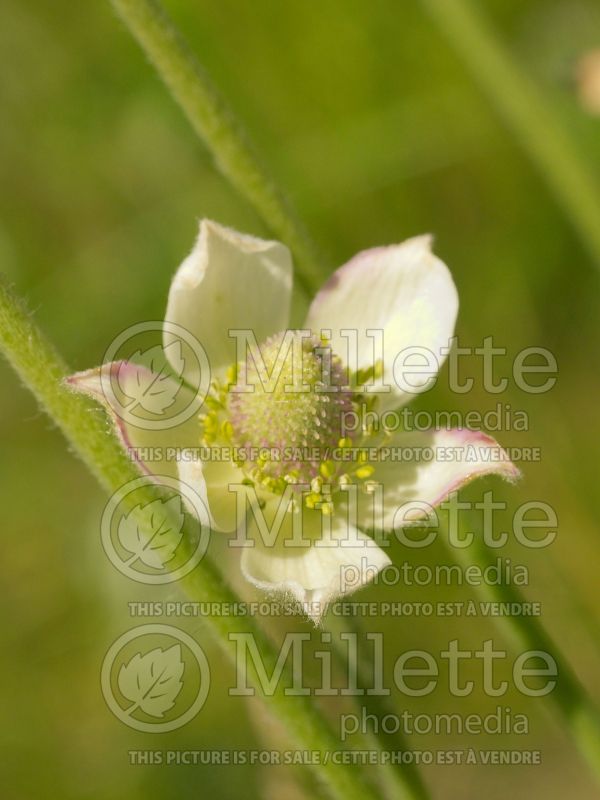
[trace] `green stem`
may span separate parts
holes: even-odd
[[[535,164],[579,234],[596,264],[600,268],[600,194],[567,131],[563,129],[562,123],[536,86],[529,80],[502,45],[473,2],[469,0],[422,0],[432,15],[470,69],[475,79],[489,96],[531,160]]]
[[[256,155],[241,126],[188,45],[157,0],[111,0],[113,5],[186,115],[193,128],[212,153],[220,170],[239,191],[252,204],[275,235],[290,246],[295,255],[301,284],[310,293],[314,293],[321,283],[316,249],[285,197],[272,180]]]
[[[589,765],[596,779],[600,782],[600,717],[585,689],[549,635],[536,617],[524,615],[504,615],[494,617],[494,621],[515,651],[542,651],[550,654],[558,666],[558,679],[555,687],[548,697],[554,704],[566,725],[576,746]],[[497,554],[476,538],[468,548],[452,548],[452,557],[465,567],[475,563],[483,569],[496,562]],[[490,602],[513,603],[522,604],[526,601],[519,589],[511,584],[490,585],[483,583],[476,589],[483,600]]]
[[[34,324],[23,306],[0,278],[0,347],[21,378],[53,420],[59,425],[72,447],[108,491],[115,492],[127,482],[139,477],[139,473],[116,440],[109,432],[106,418],[96,406],[63,386],[62,380],[68,373],[66,365]],[[338,738],[309,697],[285,695],[285,687],[292,684],[291,668],[286,668],[274,694],[263,699],[283,723],[298,746],[303,749],[331,753],[342,749]],[[252,633],[266,668],[272,674],[279,655],[253,619],[230,615],[216,615],[205,618],[208,626],[227,655],[233,659],[234,651],[229,636],[233,633]],[[342,800],[376,800],[377,795],[367,780],[363,768],[337,765],[323,759],[321,763],[313,768],[333,796]],[[181,583],[191,599],[223,607],[240,603],[239,599],[225,583],[217,569],[205,558]],[[190,547],[196,532],[196,521],[188,517],[183,530],[185,547]],[[142,502],[165,498],[165,492],[154,486],[147,486]],[[259,693],[262,683],[251,659],[248,665],[249,680]],[[170,527],[175,534],[181,529],[178,521],[173,517]],[[148,528],[149,521],[141,511],[140,523]],[[165,506],[165,517],[172,512]]]
[[[156,0],[110,0],[155,67],[170,91],[179,103],[194,129],[213,153],[221,170],[229,179],[252,203],[272,230],[291,247],[297,257],[303,288],[312,293],[321,285],[314,248],[283,195],[275,186],[253,152],[232,112],[214,86],[184,39]],[[415,769],[404,769],[383,765],[381,770],[388,787],[396,796],[423,800],[426,796],[425,789]],[[376,738],[370,743],[378,750],[382,751],[382,745]]]
[[[427,800],[430,796],[427,788],[416,765],[411,763],[401,764],[384,763],[380,768],[380,783],[385,797],[391,800],[407,797],[416,800]],[[348,661],[346,649],[343,644],[340,633],[353,634],[359,647],[364,634],[357,620],[352,617],[340,619],[329,614],[326,619],[326,625],[332,632],[332,645],[334,660],[343,671],[347,671]],[[380,730],[377,734],[367,731],[364,737],[368,748],[383,753],[386,749],[390,752],[410,752],[410,745],[401,731],[387,734]],[[366,694],[357,699],[357,705],[363,705],[368,715],[376,717],[380,721],[386,717],[395,718],[397,710],[389,696]],[[365,656],[363,650],[359,649],[357,661],[357,684],[361,687],[367,688],[372,685],[374,665],[370,656]]]

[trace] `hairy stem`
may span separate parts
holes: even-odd
[[[62,430],[74,451],[85,463],[108,491],[115,492],[126,483],[139,477],[139,473],[109,430],[105,415],[91,402],[66,388],[62,382],[68,371],[64,362],[35,325],[23,305],[0,278],[0,347],[26,386],[31,390],[50,417]],[[332,796],[344,800],[376,800],[377,796],[361,767],[334,765],[325,755],[342,749],[337,736],[308,696],[286,696],[284,687],[292,685],[291,669],[286,667],[274,693],[263,697],[270,709],[283,723],[300,748],[324,753],[321,763],[313,768]],[[249,633],[253,636],[268,674],[273,674],[279,654],[253,619],[227,615],[205,617],[209,629],[228,656],[233,659],[234,645],[229,636],[236,633]],[[193,600],[221,606],[232,605],[241,602],[224,581],[220,573],[208,559],[204,558],[194,571],[181,580],[182,587]],[[157,499],[167,499],[164,490],[149,484],[143,492],[143,507]],[[198,523],[187,516],[184,528],[184,546],[191,547]],[[175,536],[182,529],[168,505],[164,503],[165,520]],[[249,680],[260,695],[261,679],[251,658],[248,665]],[[140,524],[151,532],[150,521],[142,510],[137,511]]]
[[[277,188],[256,156],[240,124],[183,37],[157,0],[111,0],[113,5],[154,66],[169,90],[181,107],[194,129],[213,154],[220,169],[230,181],[253,205],[273,232],[290,246],[296,257],[296,269],[301,287],[310,295],[322,284],[316,249],[293,212],[284,194]],[[398,796],[422,800],[428,795],[414,768],[384,765],[382,772]],[[375,742],[378,749],[382,750],[382,742]]]
[[[319,287],[321,280],[316,249],[287,199],[268,174],[255,153],[242,127],[181,34],[157,0],[111,0],[112,4],[137,41],[180,106],[194,129],[213,155],[219,168],[232,184],[256,209],[272,232],[290,247],[295,256],[299,280],[305,290],[312,293]]]
[[[356,676],[358,687],[367,688],[373,684],[374,663],[370,653],[365,653],[361,646],[364,633],[355,617],[339,619],[329,613],[325,623],[332,632],[332,646],[335,663],[346,672],[348,667],[348,651],[342,640],[342,634],[356,641],[357,651]],[[388,763],[380,769],[380,784],[387,800],[405,796],[411,797],[415,800],[426,800],[430,795],[417,766],[410,762],[401,765]],[[377,734],[367,731],[364,735],[367,747],[384,753],[386,748],[392,752],[410,752],[410,745],[401,730],[388,734],[378,729]],[[396,714],[396,708],[390,696],[366,693],[356,699],[356,705],[364,707],[367,715],[375,717],[380,721],[386,717],[393,718]]]

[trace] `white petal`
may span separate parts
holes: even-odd
[[[249,329],[254,331],[258,343],[288,326],[292,284],[292,265],[290,251],[282,244],[241,234],[208,220],[203,220],[195,247],[179,268],[171,284],[166,313],[166,322],[182,326],[196,338],[207,354],[213,372],[235,362],[235,339],[229,337],[229,329]],[[194,386],[198,385],[197,369],[192,368],[185,378]],[[165,345],[173,340],[167,329],[164,337]],[[190,358],[188,364],[194,364],[196,359]]]
[[[385,450],[380,450],[381,460],[376,464],[372,480],[381,485],[383,493],[383,513],[382,528],[386,530],[402,527],[401,522],[426,515],[426,508],[420,516],[417,508],[404,505],[416,501],[430,508],[436,507],[447,498],[449,494],[478,477],[495,474],[514,482],[521,473],[510,460],[507,454],[494,439],[486,434],[463,429],[454,429],[426,432],[402,433],[395,436],[384,447],[390,449],[384,461]],[[377,507],[373,499],[359,503],[359,522],[366,528],[380,527],[372,521],[381,521],[381,515],[373,509]],[[407,460],[398,462],[390,459],[390,452],[404,453]]]
[[[288,513],[272,547],[263,540],[256,527],[253,534],[255,546],[243,548],[241,562],[242,572],[251,583],[264,590],[291,594],[303,607],[308,616],[315,622],[319,621],[329,602],[342,595],[354,591],[369,582],[390,560],[383,550],[371,539],[351,525],[342,517],[335,516],[331,518],[331,531],[321,530],[322,516],[320,511],[312,511],[305,509],[303,513],[302,538],[312,542],[302,546],[292,544],[292,513]],[[274,514],[272,504],[268,504],[264,515],[271,525]]]
[[[201,461],[191,452],[184,455],[178,466],[180,480],[198,492],[206,506],[207,512],[207,519],[200,518],[202,522],[207,522],[215,529],[223,531],[233,531],[237,528],[236,509],[236,494],[229,491],[230,485],[240,483],[242,476],[239,470],[232,465],[230,461]],[[191,513],[195,513],[194,509],[190,508]]]
[[[447,355],[441,352],[453,335],[458,308],[458,295],[447,265],[431,253],[431,236],[419,236],[401,244],[364,251],[336,271],[316,296],[308,312],[306,327],[315,330],[332,329],[331,346],[351,369],[371,367],[382,355],[375,350],[373,338],[367,336],[367,331],[382,331],[384,382],[391,387],[391,392],[379,394],[382,409],[397,407],[432,385],[434,376]],[[358,331],[358,340],[355,346],[339,334],[344,328]],[[400,352],[415,347],[423,349],[423,355],[405,353],[396,364],[396,380],[394,376],[394,363]],[[435,367],[419,373],[409,368],[417,364],[426,366],[425,358]],[[398,377],[405,356],[408,360],[402,376]]]
[[[145,428],[143,417],[137,425],[132,419],[128,398],[135,395],[138,388],[137,381],[140,375],[148,377],[150,384],[152,374],[147,368],[129,362],[119,361],[74,374],[66,379],[67,385],[72,389],[87,395],[101,403],[108,412],[118,438],[127,454],[138,466],[143,473],[178,478],[178,473],[174,448],[198,447],[200,443],[200,428],[197,412],[180,423],[172,424],[180,411],[184,411],[194,399],[193,394],[169,379],[164,379],[170,388],[170,395],[175,398],[168,410],[162,427],[151,429]]]

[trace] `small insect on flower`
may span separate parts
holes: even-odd
[[[178,269],[170,288],[165,321],[164,352],[178,381],[171,392],[161,371],[160,390],[169,400],[199,384],[198,365],[182,358],[182,347],[173,347],[175,325],[200,343],[210,365],[210,385],[199,412],[175,426],[136,426],[123,412],[123,399],[107,389],[102,375],[117,374],[124,396],[139,396],[139,386],[153,386],[151,370],[128,362],[114,362],[70,377],[69,385],[100,400],[109,411],[120,440],[128,452],[179,452],[178,460],[137,459],[145,475],[177,477],[204,498],[207,522],[216,530],[238,533],[234,542],[241,544],[241,570],[248,580],[261,589],[291,594],[316,622],[331,600],[348,591],[343,570],[353,569],[352,590],[366,583],[389,563],[384,535],[398,527],[398,510],[418,500],[421,508],[437,506],[453,491],[479,475],[495,473],[512,480],[518,471],[492,437],[464,429],[390,433],[366,420],[402,406],[435,382],[435,370],[420,368],[401,354],[428,353],[438,368],[443,363],[459,309],[456,289],[446,264],[432,254],[428,235],[363,252],[338,269],[314,297],[302,328],[289,328],[293,263],[285,245],[241,234],[205,219],[193,251]],[[430,453],[428,458],[398,458],[396,453]],[[404,363],[411,378],[401,373]]]

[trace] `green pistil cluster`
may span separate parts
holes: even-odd
[[[302,491],[291,497],[294,508],[302,497],[306,508],[321,510],[326,515],[334,512],[334,493],[350,484],[361,483],[366,489],[375,469],[359,450],[355,461],[338,457],[344,449],[364,445],[369,432],[364,430],[358,442],[342,435],[344,414],[355,411],[364,395],[359,396],[351,386],[348,374],[326,340],[295,332],[273,336],[260,346],[260,352],[251,354],[246,361],[231,366],[223,381],[214,380],[201,417],[203,444],[208,445],[220,444],[231,448],[235,464],[244,474],[243,482],[276,495],[283,495],[289,487],[302,486]],[[370,370],[354,376],[353,388],[371,379],[377,370]]]

